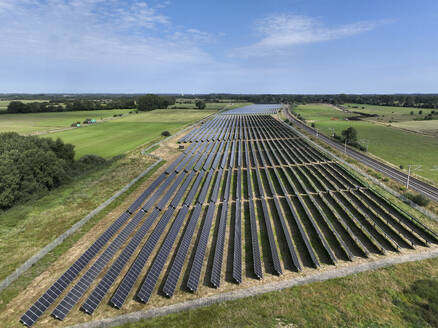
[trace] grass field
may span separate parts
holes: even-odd
[[[144,113],[134,114],[114,120],[88,127],[81,128],[50,134],[50,137],[55,138],[60,137],[65,143],[71,143],[75,145],[76,159],[86,154],[96,154],[103,157],[108,158],[124,153],[137,147],[145,144],[160,140],[162,131],[167,130],[172,134],[185,126],[216,112],[216,110],[170,109],[163,109]]]
[[[433,170],[438,163],[437,155],[438,143],[437,138],[406,131],[391,126],[375,123],[368,121],[349,121],[344,119],[353,116],[358,116],[355,114],[347,114],[328,106],[320,105],[300,105],[295,111],[304,117],[309,123],[314,122],[317,128],[322,132],[330,136],[332,127],[339,136],[341,131],[351,126],[356,128],[358,132],[358,139],[367,139],[369,142],[369,152],[397,166],[402,165],[406,168],[410,164],[418,164],[423,165],[422,169],[415,172],[417,174],[438,183],[438,170]]]
[[[392,127],[393,126],[397,128],[404,129],[420,133],[433,135],[437,137],[438,137],[438,120],[428,120],[426,121],[407,121],[395,123],[392,123]]]
[[[357,104],[346,104],[346,109],[361,113],[379,115],[375,117],[363,118],[368,121],[388,124],[389,123],[393,126],[415,132],[434,136],[438,136],[438,114],[435,113],[434,120],[424,120],[424,117],[433,111],[432,109],[423,109],[408,107],[382,106]]]
[[[128,114],[131,109],[123,109],[121,110],[109,110],[87,111],[60,112],[52,113],[37,113],[15,114],[4,114],[0,115],[0,132],[14,131],[23,134],[28,134],[38,132],[44,132],[55,129],[68,128],[74,122],[78,121],[82,122],[88,118],[93,118],[98,120],[113,117],[114,114]]]
[[[175,327],[299,327],[397,327],[438,327],[438,321],[438,258],[428,260],[401,264],[387,268],[370,271],[342,278],[325,281],[287,289],[281,291],[219,304],[120,326],[118,328]]]
[[[384,122],[389,122],[391,119],[393,122],[398,121],[406,121],[419,120],[424,118],[424,116],[430,113],[432,109],[425,109],[410,107],[384,106],[361,104],[345,104],[346,109],[357,112],[368,114],[375,114],[379,115],[379,118],[369,118],[372,120],[376,120]],[[422,114],[418,114],[421,110]],[[409,114],[413,111],[413,115]]]

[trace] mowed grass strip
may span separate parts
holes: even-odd
[[[0,115],[0,132],[17,132],[21,134],[29,134],[38,132],[40,133],[63,128],[69,128],[71,124],[78,121],[82,123],[87,118],[99,120],[109,118],[116,114],[128,114],[133,109],[122,109],[118,110],[105,110],[83,111],[62,112],[46,113],[5,114]]]
[[[110,158],[136,148],[143,145],[158,141],[162,138],[160,133],[166,130],[173,134],[182,128],[216,112],[216,110],[171,109],[161,109],[143,113],[134,114],[114,120],[92,126],[55,133],[48,135],[52,138],[60,138],[65,142],[75,145],[76,159],[87,154],[95,154],[106,158]]]
[[[401,264],[385,268],[364,272],[346,277],[300,286],[234,301],[217,304],[201,308],[119,326],[119,328],[188,327],[325,327],[438,327],[438,318],[438,258]]]
[[[357,114],[347,114],[328,106],[318,105],[300,105],[294,111],[298,113],[309,122],[314,122],[317,129],[327,135],[332,135],[330,128],[334,129],[336,134],[341,135],[341,131],[351,126],[357,130],[358,134],[358,139],[367,139],[369,142],[369,152],[380,158],[397,166],[403,165],[404,168],[411,164],[418,164],[423,165],[422,169],[414,172],[417,174],[429,179],[438,184],[438,170],[433,170],[437,163],[438,138],[427,136],[403,130],[390,126],[374,123],[367,121],[354,121],[345,119],[352,116],[357,116]]]

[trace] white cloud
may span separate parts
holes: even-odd
[[[234,49],[230,52],[230,56],[235,57],[263,56],[267,55],[284,53],[292,47],[301,44],[320,42],[348,37],[374,29],[380,22],[361,22],[331,27],[323,25],[318,19],[310,17],[290,14],[281,14],[277,15],[270,15],[256,22],[256,32],[259,37],[259,41],[247,46]]]
[[[36,62],[65,61],[86,62],[90,64],[106,62],[118,65],[140,63],[145,68],[149,67],[155,70],[161,65],[192,63],[206,60],[210,57],[197,45],[206,37],[201,31],[195,32],[173,26],[170,18],[160,12],[168,3],[166,1],[154,6],[145,1],[103,0],[0,0],[0,33],[2,40],[0,57],[5,65],[10,58],[21,57]],[[173,33],[180,33],[183,37],[177,40],[173,38]]]

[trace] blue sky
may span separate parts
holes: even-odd
[[[438,0],[409,1],[405,0],[270,0],[174,1],[112,0],[0,0],[0,92],[110,92],[119,93],[158,92],[208,93],[213,92],[248,93],[438,93]]]

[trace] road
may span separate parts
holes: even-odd
[[[358,161],[391,178],[404,185],[406,185],[408,175],[399,170],[385,164],[360,152],[347,147],[346,154]],[[287,109],[285,112],[289,120],[295,125],[305,130],[314,136],[328,144],[332,147],[344,153],[344,145],[341,144],[322,134],[318,133],[318,136],[316,130],[308,126],[291,115]],[[438,188],[435,187],[425,182],[419,180],[411,176],[409,179],[409,188],[426,196],[433,200],[438,202]]]

